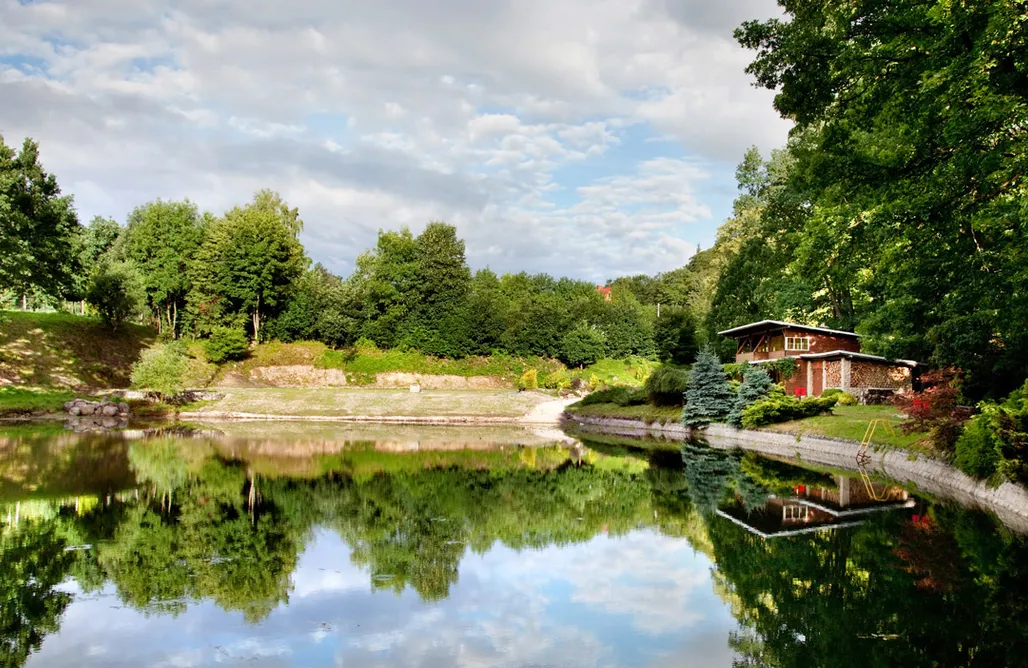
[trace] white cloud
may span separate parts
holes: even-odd
[[[441,219],[456,223],[467,239],[471,260],[502,270],[524,269],[600,279],[627,272],[664,270],[680,265],[714,223],[715,189],[698,190],[697,182],[735,162],[751,143],[768,149],[784,140],[786,125],[770,109],[770,94],[752,88],[743,70],[749,56],[733,43],[730,32],[743,18],[774,15],[773,0],[710,4],[696,0],[531,0],[513,4],[466,0],[358,2],[239,0],[222,2],[138,0],[21,2],[0,0],[0,129],[9,143],[30,135],[40,141],[45,165],[76,198],[81,213],[125,216],[132,207],[155,197],[188,197],[217,212],[268,186],[277,189],[302,210],[311,254],[340,272],[374,239],[374,230]],[[651,135],[669,138],[655,156]]]

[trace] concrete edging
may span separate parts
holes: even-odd
[[[855,441],[811,436],[799,436],[774,432],[738,429],[724,424],[713,424],[702,430],[693,430],[681,424],[646,423],[640,420],[596,418],[565,413],[565,419],[595,430],[618,435],[653,435],[674,438],[698,437],[708,441],[712,447],[725,448],[738,447],[763,454],[798,459],[829,467],[859,471],[856,456],[861,444]],[[869,475],[886,477],[905,485],[910,485],[930,495],[988,509],[995,513],[1006,524],[1017,531],[1028,532],[1028,489],[1010,482],[1004,482],[997,487],[991,487],[985,482],[973,478],[943,461],[897,449],[870,451],[871,461],[865,468]]]

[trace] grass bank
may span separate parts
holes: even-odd
[[[112,332],[98,319],[63,313],[43,313],[12,311],[0,311],[0,385],[62,389],[113,388],[128,387],[131,364],[138,359],[140,351],[154,340],[156,334],[152,329],[127,323],[117,332]]]
[[[16,388],[0,388],[0,418],[18,417],[58,413],[63,411],[63,404],[75,398],[75,393],[69,390],[35,390]]]
[[[412,393],[407,390],[377,389],[343,389],[260,388],[226,390],[224,398],[193,408],[188,414],[193,417],[215,416],[228,413],[235,414],[310,417],[351,417],[355,416],[380,417],[445,417],[520,418],[542,403],[553,401],[553,397],[540,393],[505,390],[443,390]]]
[[[894,447],[929,455],[934,453],[925,442],[926,433],[905,434],[898,428],[902,420],[894,406],[836,406],[831,414],[790,421],[764,426],[757,430],[796,435],[820,436],[861,442],[869,423],[873,420],[888,420],[893,427],[892,432],[882,428],[875,429],[872,442],[877,445]],[[588,404],[576,403],[566,408],[568,414],[600,418],[633,419],[662,424],[677,422],[681,415],[681,409],[658,407],[649,404],[626,406],[609,403]]]

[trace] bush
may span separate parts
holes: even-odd
[[[994,410],[987,410],[966,423],[963,431],[956,442],[954,464],[961,470],[974,478],[987,478],[996,472],[1001,462],[1001,454],[1002,442],[995,431],[992,423]]]
[[[894,399],[894,403],[910,418],[900,425],[905,433],[928,432],[928,437],[935,449],[947,453],[952,453],[963,426],[971,416],[971,410],[967,407],[959,405],[961,378],[961,370],[954,368],[946,368],[923,374],[921,380],[924,391],[898,395]]]
[[[743,362],[745,363],[727,363],[723,365],[723,369],[726,375],[732,380],[741,381],[744,373],[745,369],[753,365]]]
[[[776,423],[816,416],[831,411],[836,404],[836,397],[800,399],[786,396],[771,396],[754,403],[742,410],[741,423],[744,428],[753,428]]]
[[[854,406],[858,404],[858,399],[852,394],[845,392],[841,392],[837,397],[837,404],[843,406]]]
[[[744,409],[769,395],[773,384],[771,378],[765,370],[755,365],[750,365],[744,372],[743,381],[738,390],[734,408],[728,417],[728,422],[737,428],[742,426],[742,416]]]
[[[646,380],[643,387],[649,402],[657,406],[683,406],[685,402],[684,393],[688,386],[689,374],[688,370],[666,365],[655,369]]]
[[[520,389],[533,390],[538,388],[537,370],[533,369],[529,369],[523,373],[519,381],[518,386]]]
[[[244,359],[248,351],[248,341],[246,335],[241,329],[226,327],[214,327],[211,332],[210,338],[203,344],[207,360],[215,364],[221,364],[227,361]]]
[[[139,361],[132,366],[131,381],[134,387],[149,391],[164,400],[170,400],[183,391],[184,376],[187,370],[188,361],[181,344],[157,344],[143,351]]]
[[[543,382],[543,387],[551,389],[556,389],[561,390],[567,388],[570,384],[570,378],[565,370],[561,369],[552,372],[546,375]]]

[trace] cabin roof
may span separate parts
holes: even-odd
[[[913,367],[917,366],[917,362],[911,360],[891,359],[885,357],[863,353],[841,350],[835,350],[821,353],[805,353],[798,356],[800,359],[811,360],[822,359],[836,357],[844,357],[883,363]]]
[[[764,330],[787,328],[808,331],[858,338],[861,336],[853,332],[844,331],[773,320],[762,320],[762,321],[751,323],[730,329],[718,332],[719,335],[726,336],[739,336]]]

